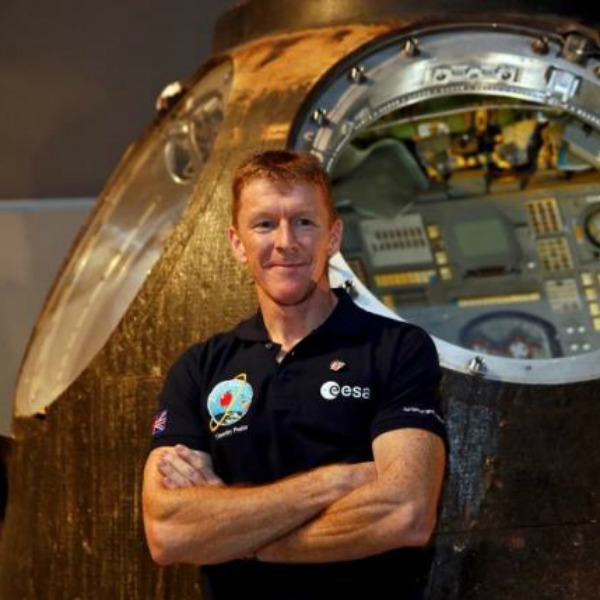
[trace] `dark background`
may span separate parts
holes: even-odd
[[[128,145],[140,135],[154,116],[154,100],[167,83],[191,74],[210,57],[216,20],[231,7],[243,3],[232,0],[131,0],[100,2],[85,0],[44,0],[36,2],[0,0],[0,199],[64,197],[96,197]],[[482,4],[469,0],[377,0],[376,6],[401,7],[407,13],[429,10],[433,14],[445,11],[516,9],[524,6],[535,12],[565,13],[583,15],[590,21],[600,12],[589,0],[491,0]],[[250,8],[241,12],[245,17],[250,16],[251,29],[256,35],[286,20],[297,24],[303,10],[315,23],[328,14],[328,2],[346,14],[355,16],[369,6],[357,0],[252,0]]]
[[[87,0],[58,0],[31,2],[0,0],[0,199],[97,196],[128,145],[140,135],[153,118],[155,98],[168,82],[190,75],[210,56],[216,18],[235,4],[234,0],[125,0],[121,2],[91,2]]]

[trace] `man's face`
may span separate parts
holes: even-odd
[[[286,187],[263,178],[250,182],[241,192],[237,226],[230,227],[229,237],[235,256],[240,262],[247,263],[256,285],[259,297],[266,296],[278,304],[288,306],[297,305],[309,298],[317,287],[328,288],[327,272],[328,260],[340,247],[342,228],[340,219],[331,224],[321,189],[311,184],[294,184]]]

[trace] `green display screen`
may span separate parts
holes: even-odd
[[[508,253],[510,248],[508,236],[502,222],[496,219],[483,219],[485,220],[470,221],[454,224],[454,229],[460,251],[465,258],[474,258],[486,256],[494,256]]]

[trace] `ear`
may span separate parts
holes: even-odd
[[[343,232],[343,224],[340,218],[337,218],[331,226],[329,232],[328,256],[331,257],[335,254],[340,250],[342,240]]]
[[[238,234],[234,226],[233,225],[228,228],[228,239],[230,244],[232,248],[233,254],[237,261],[243,263],[247,263],[247,258],[245,250],[243,243]]]

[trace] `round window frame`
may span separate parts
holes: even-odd
[[[465,95],[502,96],[529,101],[540,106],[558,108],[600,132],[600,112],[591,110],[587,105],[594,102],[600,108],[600,62],[596,55],[581,63],[561,55],[568,34],[558,34],[541,27],[479,22],[427,27],[395,33],[373,41],[336,64],[314,87],[297,116],[288,141],[290,147],[311,152],[319,158],[327,171],[331,171],[341,150],[358,132],[392,111],[436,97]],[[600,349],[580,355],[548,359],[516,359],[478,353],[432,335],[443,367],[461,373],[509,383],[551,385],[594,380],[600,378]],[[343,286],[351,290],[357,304],[377,314],[403,321],[402,317],[383,304],[355,275],[339,252],[330,262],[330,278],[333,286]],[[448,74],[447,81],[438,79],[444,71]],[[443,56],[435,53],[445,47]]]
[[[72,250],[55,282],[37,322],[22,363],[14,395],[14,412],[17,417],[41,414],[73,384],[90,365],[106,345],[148,280],[192,204],[206,201],[198,198],[197,185],[211,157],[201,157],[195,138],[188,146],[198,154],[188,161],[194,170],[188,180],[178,177],[167,150],[174,145],[173,134],[185,124],[206,114],[205,104],[217,101],[224,114],[227,106],[234,76],[234,63],[229,57],[209,62],[189,80],[186,87],[163,108],[157,105],[158,118],[125,153],[101,194],[94,211]],[[159,208],[153,216],[142,194],[133,207],[126,201],[133,188],[148,186],[143,177],[152,177],[159,169],[161,178],[182,196],[176,200],[161,195]],[[212,152],[220,132],[220,126],[215,126],[206,140]],[[82,305],[78,313],[72,308],[73,298]],[[99,316],[105,320],[101,328],[97,325]]]

